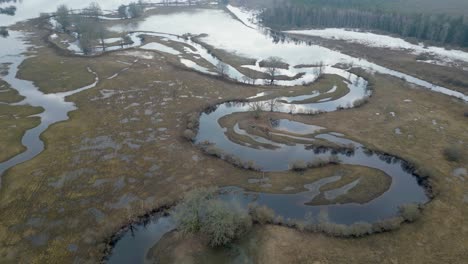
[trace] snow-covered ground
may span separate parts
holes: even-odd
[[[407,50],[417,55],[424,54],[429,54],[436,57],[438,61],[424,61],[430,63],[446,64],[455,61],[459,61],[468,62],[468,53],[460,50],[450,50],[439,47],[431,46],[426,47],[421,43],[417,45],[408,42],[400,38],[368,32],[337,28],[328,28],[326,29],[298,30],[285,31],[288,33],[292,33],[296,34],[321,37],[321,38],[343,40],[348,42],[362,44],[371,47],[385,48],[395,50]]]

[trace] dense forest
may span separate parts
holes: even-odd
[[[286,2],[278,3],[271,7],[267,8],[261,13],[260,17],[264,24],[270,27],[278,29],[295,28],[331,27],[348,28],[356,28],[382,31],[406,37],[414,37],[421,40],[425,40],[445,44],[468,47],[468,16],[427,13],[413,13],[393,11],[385,8],[382,0],[375,0],[373,5],[368,4],[369,0],[295,0],[292,2]]]

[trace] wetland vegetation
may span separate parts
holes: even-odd
[[[348,26],[349,22],[359,29],[379,29],[390,32],[446,44],[463,46],[464,22],[456,19],[461,15],[445,11],[438,15],[422,9],[421,21],[412,19],[418,15],[392,13],[393,7],[379,0],[371,5],[367,0],[339,1],[261,1],[124,1],[68,1],[61,5],[52,1],[33,11],[29,2],[0,1],[1,8],[12,5],[17,12],[0,18],[0,108],[0,262],[11,263],[305,263],[462,263],[466,258],[468,170],[467,81],[468,53],[429,45],[423,47],[392,36],[339,29],[298,28],[306,26]],[[355,23],[371,10],[376,17],[392,16],[386,28],[375,28],[371,18],[366,25]],[[393,29],[400,20],[411,21],[405,34]],[[419,34],[412,24],[428,20],[429,29]],[[332,11],[348,17],[333,16]]]

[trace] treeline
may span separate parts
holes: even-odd
[[[107,29],[99,18],[103,13],[98,3],[92,2],[89,6],[85,8],[78,14],[72,14],[71,10],[65,5],[60,5],[57,9],[55,16],[56,21],[58,22],[62,31],[67,32],[74,32],[79,40],[80,47],[85,54],[89,54],[93,51],[94,45],[98,40],[102,46],[102,49],[105,50],[104,40],[107,34]]]
[[[332,7],[331,6],[323,7],[312,5],[299,5],[284,3],[266,9],[260,14],[260,18],[265,25],[277,29],[324,27],[353,28],[382,31],[406,37],[413,37],[422,40],[426,40],[439,43],[468,47],[468,17],[464,16],[452,16],[441,14],[405,14],[380,10],[366,10],[350,8]]]
[[[9,33],[7,27],[0,27],[0,36],[5,38],[9,36]]]
[[[7,6],[9,7],[1,8],[0,9],[0,14],[10,15],[11,16],[15,15],[17,8],[14,6]]]
[[[70,9],[65,5],[58,6],[54,16],[58,24],[58,28],[55,29],[74,36],[79,40],[79,45],[84,54],[90,54],[94,52],[96,45],[100,45],[101,50],[106,51],[106,45],[105,40],[110,34],[105,24],[105,20],[103,12],[101,8],[97,2],[92,2],[89,6],[79,10],[75,10]],[[143,3],[141,1],[137,3],[133,2],[126,6],[123,5],[118,8],[118,13],[121,18],[135,18],[141,16],[144,11]],[[132,42],[128,37],[124,37],[120,42],[121,47]]]
[[[140,0],[138,3],[134,2],[130,3],[128,6],[124,5],[120,5],[118,8],[118,13],[119,17],[127,19],[128,18],[136,18],[141,16],[144,12],[144,5],[142,1]]]

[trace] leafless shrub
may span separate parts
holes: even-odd
[[[264,110],[264,106],[262,102],[255,101],[257,102],[250,102],[249,105],[249,109],[253,114],[255,119],[256,119],[260,118],[261,114]]]
[[[298,171],[303,171],[307,169],[308,168],[308,164],[305,161],[301,160],[298,160],[291,162],[290,166],[289,166],[291,170]]]
[[[192,141],[195,139],[196,135],[193,131],[194,130],[188,129],[186,129],[183,133],[183,135],[187,140]]]
[[[421,216],[421,210],[419,205],[414,203],[410,204],[408,204],[400,206],[399,209],[399,213],[404,220],[409,222],[413,222],[420,218]]]
[[[453,145],[450,146],[445,148],[444,150],[444,154],[445,158],[449,161],[456,162],[460,161],[463,155],[462,150],[459,146]]]
[[[226,76],[229,69],[226,63],[224,63],[220,61],[219,61],[216,66],[216,70],[220,75],[224,77]]]
[[[352,107],[357,108],[365,104],[369,101],[369,98],[367,97],[363,97],[365,98],[358,99],[354,101],[353,100]]]
[[[187,122],[187,128],[191,129],[195,128],[199,126],[199,115],[196,113],[192,113],[188,115]]]
[[[267,68],[266,72],[268,73],[270,77],[269,84],[272,85],[273,85],[277,77],[279,68],[284,67],[285,63],[281,58],[277,57],[270,57],[260,63],[261,68],[262,67],[266,67]]]
[[[260,224],[264,224],[273,223],[275,220],[275,215],[274,211],[270,208],[264,205],[262,206],[257,205],[259,204],[249,204],[249,213],[251,216],[253,221]]]

